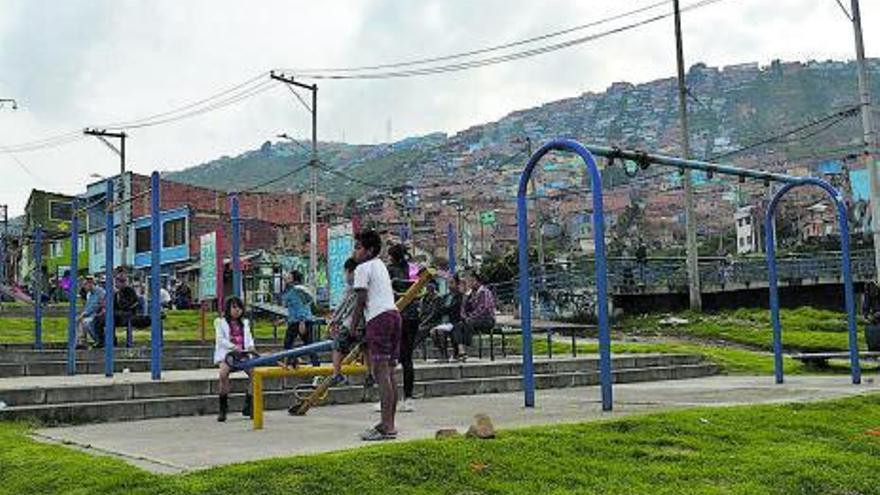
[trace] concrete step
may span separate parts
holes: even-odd
[[[42,350],[0,348],[0,378],[7,378],[25,376],[67,375],[67,349],[56,348]],[[185,370],[203,368],[216,368],[213,362],[214,344],[167,345],[163,350],[163,370]],[[126,369],[132,372],[149,371],[151,351],[150,347],[139,347],[125,348],[119,347],[114,350],[114,372],[121,372]],[[104,374],[104,349],[76,350],[76,374]],[[470,357],[487,358],[492,355],[497,358],[519,355],[519,350],[505,346],[503,350],[499,339],[495,339],[494,354],[489,353],[489,339],[486,337],[481,350],[476,340],[468,350]],[[421,345],[415,350],[414,358],[418,363],[437,359],[440,355],[433,345]],[[264,343],[257,347],[262,355],[275,353],[283,350],[280,344],[268,344]],[[330,362],[330,353],[318,353],[322,362]]]
[[[33,419],[49,423],[73,423],[99,421],[113,421],[212,413],[216,412],[217,379],[213,378],[167,381],[147,381],[101,385],[74,385],[43,387],[26,387],[0,390],[0,399],[8,406],[0,411],[0,420]],[[522,388],[521,364],[516,362],[496,362],[416,367],[416,395],[429,397],[517,391]],[[685,355],[642,355],[616,357],[613,366],[615,382],[625,382],[690,378],[715,374],[718,367],[702,362],[701,356]],[[579,358],[535,362],[536,386],[540,388],[552,388],[593,385],[598,383],[598,358]],[[301,379],[266,380],[266,409],[279,409],[288,407],[293,399],[295,386],[306,381]],[[329,405],[364,401],[365,395],[359,379],[354,379],[351,386],[332,389],[328,400]],[[233,382],[232,408],[237,408],[247,385],[246,378],[235,378]],[[366,395],[367,400],[374,400],[375,390]]]
[[[202,373],[202,378],[179,379],[155,381],[148,380],[134,381],[123,375],[112,383],[79,385],[73,376],[69,383],[50,386],[25,386],[0,390],[0,399],[9,406],[17,406],[79,402],[189,396],[217,393],[217,379],[213,373]],[[508,376],[521,377],[521,361],[497,361],[493,362],[470,362],[466,364],[416,365],[416,382],[453,381]],[[698,355],[676,354],[659,354],[655,355],[622,355],[614,359],[613,367],[620,369],[663,367],[700,364],[703,358]],[[599,361],[594,358],[540,360],[535,362],[535,374],[542,375],[598,371]],[[265,390],[280,390],[291,389],[311,379],[285,378],[281,379],[267,379],[264,386]],[[248,378],[240,374],[232,379],[233,390],[244,392]],[[362,377],[354,376],[349,378],[353,385],[361,385]],[[398,377],[402,379],[401,372],[398,368]]]
[[[72,424],[92,422],[125,421],[192,415],[214,414],[218,411],[217,395],[209,394],[174,397],[76,402],[8,407],[0,411],[0,420],[38,420],[47,424]],[[522,378],[517,376],[501,376],[496,377],[416,382],[416,396],[432,397],[512,392],[522,390]],[[689,364],[643,368],[616,369],[613,373],[615,383],[695,378],[713,375],[718,372],[717,367],[710,364]],[[536,375],[536,387],[540,389],[589,386],[598,384],[599,378],[598,371],[582,371],[565,373]],[[362,387],[350,386],[331,390],[326,404],[348,404],[377,401],[375,389],[365,395]],[[267,390],[264,396],[266,410],[287,409],[295,398],[291,389]],[[230,394],[230,411],[240,411],[243,404],[243,392]]]

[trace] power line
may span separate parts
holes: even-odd
[[[275,87],[270,81],[263,80],[268,71],[259,74],[229,88],[196,101],[164,112],[133,120],[93,126],[98,128],[119,130],[149,127],[172,122],[192,117],[223,108],[260,94]],[[31,152],[66,145],[84,138],[82,130],[78,130],[62,133],[31,141],[9,145],[0,146],[0,154]]]
[[[529,44],[557,37],[575,32],[654,9],[668,4],[668,0],[663,0],[643,7],[618,14],[584,24],[534,37],[512,42],[469,51],[434,57],[417,59],[400,62],[366,66],[327,68],[309,68],[299,69],[294,72],[314,72],[359,72],[413,66],[469,57]]]
[[[411,77],[461,71],[481,67],[532,57],[572,47],[612,35],[638,28],[667,18],[673,15],[672,13],[654,15],[646,19],[598,33],[554,44],[522,51],[465,62],[442,65],[431,67],[399,71],[377,72],[361,74],[339,74],[318,72],[297,74],[297,77],[308,79],[342,80],[363,79],[386,79]],[[702,0],[680,10],[684,12],[704,7],[725,0]],[[283,71],[296,73],[297,71],[289,69]]]
[[[261,189],[285,179],[309,167],[309,164],[306,164],[286,172],[280,175],[268,180],[263,182],[246,188],[236,192],[240,193],[245,193],[254,191],[258,189]]]

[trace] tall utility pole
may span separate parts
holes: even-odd
[[[317,165],[318,161],[317,152],[317,96],[318,88],[316,84],[309,85],[295,81],[293,77],[288,77],[282,74],[276,74],[273,70],[270,74],[270,78],[287,84],[306,109],[311,113],[312,121],[312,154],[310,162],[311,181],[310,222],[310,288],[313,294],[317,294],[317,244],[318,240],[317,231]],[[307,105],[294,90],[291,86],[309,90],[312,94],[311,106]]]
[[[8,205],[0,205],[2,209],[3,235],[2,240],[2,244],[0,244],[0,280],[4,284],[8,284],[7,269],[7,265],[8,261],[7,257],[8,253]]]
[[[860,12],[859,0],[851,0],[851,14],[850,18],[853,24],[858,70],[858,83],[860,98],[863,132],[864,150],[863,155],[869,175],[871,213],[872,211],[872,228],[873,234],[876,280],[880,281],[880,180],[877,161],[875,160],[874,155],[880,147],[880,143],[874,129],[869,81],[866,67],[864,46]]]
[[[8,284],[8,275],[6,267],[8,262],[8,205],[2,205],[3,219],[3,230],[2,245],[0,245],[0,280],[4,284]],[[12,98],[0,98],[0,107],[2,107],[3,103],[12,103],[12,110],[17,110],[18,106],[17,101]]]
[[[701,311],[701,301],[700,284],[696,235],[696,223],[693,187],[690,170],[685,170],[684,180],[686,219],[686,248],[690,309],[696,311]],[[689,133],[687,117],[687,90],[685,78],[683,48],[679,0],[673,0],[676,43],[679,108],[681,135],[682,158],[689,159]]]
[[[120,218],[120,248],[121,266],[127,266],[128,244],[128,217],[127,213],[132,205],[123,203],[127,197],[127,189],[125,180],[126,166],[126,142],[127,134],[124,132],[109,132],[105,130],[92,129],[86,128],[83,134],[97,137],[105,145],[120,157],[120,175],[118,195]],[[118,148],[106,138],[115,138],[120,140],[120,147]],[[107,198],[108,204],[112,203],[113,198]],[[111,235],[109,232],[105,235]]]

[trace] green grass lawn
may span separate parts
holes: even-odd
[[[245,463],[182,475],[153,475],[117,460],[32,441],[23,424],[0,424],[0,494],[218,494],[241,493],[280,494],[528,494],[796,494],[880,494],[880,394],[834,401],[806,404],[696,409],[607,421],[500,431],[496,440],[427,440],[389,444],[333,453]]]
[[[687,324],[675,326],[659,323],[669,315],[652,314],[627,318],[618,326],[626,335],[661,336],[671,336],[684,337],[715,342],[723,341],[763,350],[772,350],[772,330],[769,311],[764,309],[740,309],[709,314],[686,312],[674,315],[688,320]],[[803,307],[795,309],[782,309],[781,320],[783,346],[786,351],[828,351],[848,349],[848,339],[846,317],[845,313]],[[859,324],[859,345],[864,349],[863,326]]]
[[[191,340],[198,340],[200,336],[198,310],[168,311],[164,323],[164,331],[165,339],[170,341]],[[32,343],[34,339],[34,318],[0,317],[0,343]],[[43,332],[42,337],[44,342],[55,342],[59,343],[67,341],[68,321],[66,317],[44,317],[43,322]],[[271,338],[273,333],[272,323],[268,320],[258,319],[255,328],[255,338]],[[214,340],[213,320],[217,315],[209,313],[206,320],[205,338],[210,341]],[[148,342],[150,338],[150,329],[134,330],[135,342]],[[124,339],[125,329],[117,327],[117,335]],[[284,328],[279,326],[279,338],[283,338]]]
[[[699,354],[705,356],[707,360],[719,366],[722,372],[727,374],[754,375],[768,375],[773,374],[773,358],[772,354],[745,349],[719,346],[697,343],[686,343],[671,342],[667,343],[612,343],[611,350],[613,354],[636,354],[643,353],[680,354]],[[803,374],[808,371],[802,363],[788,357],[783,356],[783,366],[786,374]],[[553,347],[554,356],[564,356],[571,353],[570,343],[554,342]],[[535,357],[547,356],[547,344],[545,340],[541,339],[533,342]],[[577,344],[578,354],[598,353],[598,344]],[[837,368],[832,366],[828,371],[833,372],[848,372],[849,368]],[[515,345],[520,345],[518,340]]]

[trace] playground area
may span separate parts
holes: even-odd
[[[521,176],[518,198],[517,314],[500,314],[478,271],[468,271],[453,324],[448,324],[454,352],[451,361],[437,320],[427,327],[437,345],[430,345],[424,328],[425,300],[443,285],[445,297],[458,291],[454,241],[448,242],[449,258],[442,268],[412,265],[403,256],[398,277],[380,260],[382,240],[374,230],[361,231],[357,238],[350,285],[364,275],[363,266],[380,266],[384,276],[387,323],[375,316],[363,339],[347,344],[337,336],[344,317],[335,313],[327,319],[312,316],[313,297],[301,299],[302,274],[292,272],[280,306],[271,300],[244,305],[238,198],[232,195],[230,228],[231,287],[224,287],[225,264],[221,256],[208,257],[200,283],[210,286],[198,317],[164,310],[161,295],[159,206],[162,187],[158,173],[152,174],[149,193],[152,215],[149,297],[141,304],[142,325],[134,325],[130,308],[119,308],[118,298],[127,285],[125,271],[113,266],[113,240],[108,236],[102,292],[89,277],[87,306],[104,308],[96,318],[108,330],[93,340],[102,349],[82,349],[76,277],[70,278],[67,317],[44,321],[43,304],[33,304],[33,343],[20,339],[0,351],[0,420],[34,422],[26,428],[29,448],[78,450],[85,454],[124,462],[151,473],[190,476],[245,463],[291,462],[280,458],[310,455],[381,455],[392,450],[359,449],[373,440],[428,450],[459,444],[530,436],[529,426],[548,434],[570,428],[628,428],[683,409],[774,406],[783,413],[813,402],[832,401],[859,404],[875,401],[880,387],[862,368],[878,354],[865,351],[859,336],[844,205],[831,185],[824,181],[581,144],[566,139],[549,141],[531,156]],[[766,236],[769,301],[758,343],[749,322],[734,332],[740,347],[686,339],[711,328],[699,313],[690,315],[697,323],[671,318],[655,322],[660,326],[684,324],[686,331],[645,338],[645,328],[613,328],[605,249],[602,188],[591,194],[594,253],[591,284],[595,292],[595,325],[541,321],[533,317],[534,293],[543,281],[530,267],[527,184],[537,161],[550,152],[569,152],[581,158],[594,184],[602,184],[594,156],[636,160],[643,169],[652,164],[783,184],[765,212],[769,233],[777,203],[792,188],[812,185],[826,192],[837,204],[842,230],[841,265],[845,312],[832,315],[832,328],[807,331],[830,334],[819,338],[834,345],[806,346],[790,321],[784,334],[772,232]],[[354,285],[348,300],[348,324],[355,328],[362,315],[367,326],[367,286]],[[400,374],[396,353],[405,340],[397,318],[416,307],[409,352]],[[470,428],[478,416],[492,425],[476,438],[428,445],[442,431],[454,437]],[[213,298],[222,315],[209,331],[206,300]],[[686,460],[689,447],[675,434],[673,460]],[[71,227],[71,266],[78,266],[76,215]],[[492,462],[475,459],[469,466],[478,473]],[[474,308],[484,311],[478,331]],[[281,345],[277,319],[287,331]],[[378,330],[398,333],[375,340]],[[106,230],[113,230],[113,215],[107,214]],[[699,416],[697,423],[711,425],[713,420]],[[307,323],[297,316],[307,306]],[[297,333],[303,345],[295,346],[292,332]],[[382,343],[395,346],[381,355]],[[6,293],[27,304],[20,293]],[[38,287],[32,300],[43,301]],[[538,447],[552,451],[555,443]]]

